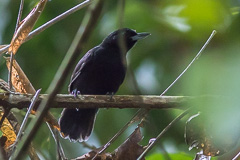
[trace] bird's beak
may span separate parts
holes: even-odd
[[[138,34],[130,38],[134,41],[138,41],[137,40],[143,39],[148,36],[152,34],[144,32],[142,33],[136,33]]]

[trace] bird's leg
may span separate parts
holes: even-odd
[[[73,94],[75,98],[80,98],[82,101],[84,98],[81,94],[81,92],[76,89],[74,89],[71,93]]]
[[[109,96],[109,100],[112,101],[113,101],[114,92],[107,92],[107,94],[105,95]]]
[[[81,92],[76,89],[75,89],[70,93],[73,94],[75,98],[78,98],[78,94]]]
[[[82,101],[84,99],[80,92],[81,91],[79,91],[76,89],[75,89],[71,92],[77,100],[77,98],[80,98]],[[79,108],[75,108],[77,112],[78,110],[79,112]],[[79,97],[79,95],[80,95],[80,96]]]

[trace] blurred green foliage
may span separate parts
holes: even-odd
[[[191,158],[190,156],[183,153],[181,154],[170,154],[169,157],[170,159],[177,160],[192,160],[192,156]],[[154,154],[148,157],[146,157],[146,160],[158,160],[166,158],[163,156],[165,155],[158,154]]]
[[[200,102],[197,104],[200,108],[209,109],[209,113],[208,117],[215,119],[215,111],[221,111],[217,117],[220,122],[215,125],[224,124],[228,126],[236,122],[237,118],[229,120],[222,119],[223,114],[227,109],[229,111],[228,115],[234,114],[234,117],[240,117],[236,111],[239,107],[240,77],[239,70],[240,58],[239,54],[240,48],[240,17],[239,13],[240,7],[240,0],[188,0],[182,1],[178,0],[174,1],[164,0],[159,1],[149,0],[131,0],[126,2],[123,26],[137,30],[139,32],[150,32],[152,35],[141,41],[132,49],[128,55],[128,63],[135,74],[140,89],[143,95],[154,94],[160,95],[163,90],[173,81],[197,53],[207,39],[213,29],[217,29],[218,33],[199,59],[181,79],[174,87],[170,89],[167,95],[214,95],[235,96],[236,98],[230,103],[219,103],[219,101]],[[31,40],[21,46],[16,56],[18,62],[36,89],[41,88],[43,94],[48,87],[71,43],[84,15],[86,8],[84,8],[46,30]],[[126,109],[122,110],[116,109],[102,110],[99,113],[96,122],[94,133],[91,137],[88,142],[94,145],[99,146],[107,142],[133,115],[137,111],[134,109]],[[82,53],[79,53],[79,59],[91,48],[97,45],[111,32],[118,29],[118,2],[114,1],[106,0],[102,16],[97,25]],[[163,146],[168,153],[175,153],[184,152],[193,156],[194,152],[189,152],[183,136],[184,132],[184,127],[186,119],[184,119],[170,130],[150,154],[165,152],[162,148]],[[13,0],[0,0],[0,44],[6,44],[10,43],[15,26],[18,10],[18,3]],[[145,128],[142,131],[144,138],[142,144],[146,145],[149,139],[156,136],[180,111],[170,110],[155,110],[149,113]],[[35,139],[35,145],[44,159],[55,159],[55,145],[47,126],[43,124]],[[35,28],[81,2],[74,0],[62,1],[50,0],[47,4],[45,9],[38,21]],[[61,140],[66,153],[67,157],[73,158],[88,151],[88,150],[78,143],[71,143],[67,140]],[[138,94],[128,73],[123,85],[119,89],[118,94]],[[0,58],[0,78],[7,80],[7,71],[4,59]],[[25,4],[23,16],[26,16],[38,1],[25,0]],[[133,130],[133,126],[115,143],[112,145],[111,150],[117,147]],[[68,82],[66,82],[62,89],[61,93],[67,93],[67,88]],[[53,109],[54,114],[59,118],[61,110]]]

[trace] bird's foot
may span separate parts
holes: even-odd
[[[105,94],[109,97],[109,101],[113,101],[114,92],[107,92],[107,94]]]
[[[84,100],[84,98],[81,94],[81,92],[76,89],[75,88],[72,92],[72,93],[76,99],[78,98],[82,100]]]

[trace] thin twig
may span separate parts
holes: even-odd
[[[38,90],[37,90],[28,109],[28,110],[24,118],[18,133],[17,135],[16,142],[21,138],[22,134],[22,133],[25,129],[27,123],[28,117],[29,117],[31,112],[33,109],[33,108],[35,105],[39,97],[39,95],[41,91],[41,89],[40,89]]]
[[[217,30],[213,30],[210,36],[203,46],[198,53],[189,64],[177,78],[164,90],[160,96],[162,96],[176,83],[182,76],[190,67],[200,56],[201,54],[205,49],[210,42],[211,40],[217,32],[215,31]]]
[[[4,47],[0,48],[0,54],[7,52],[9,47],[11,46],[9,44]]]
[[[24,0],[21,0],[20,4],[19,9],[17,20],[16,24],[15,31],[16,32],[19,26],[21,20],[24,3]]]
[[[12,89],[12,70],[13,64],[14,56],[13,52],[11,52],[10,61],[10,66],[8,74],[8,83],[10,91],[11,93]]]
[[[129,121],[114,135],[102,148],[96,155],[95,157],[107,149],[110,145],[112,143],[117,139],[117,137],[123,133],[130,125],[136,121],[136,119],[139,120],[146,116],[150,110],[148,109],[139,109],[137,112],[130,121]],[[199,59],[199,57],[203,51],[209,43],[212,38],[213,38],[216,33],[215,29],[211,34],[210,36],[206,42],[198,53],[190,63],[187,67],[177,78],[160,96],[163,96],[177,81],[187,70],[198,57]]]
[[[18,131],[19,133],[20,126],[18,121],[14,115],[10,112],[7,117],[8,120],[13,128],[16,135],[17,135]],[[33,147],[33,146],[34,145],[30,144],[28,151],[29,158],[32,160],[40,160],[40,157],[39,159],[38,155]],[[8,153],[7,155],[10,156],[10,153],[9,152],[12,150],[8,149]],[[10,148],[12,146],[14,146],[12,145],[10,146],[8,147]]]
[[[189,64],[177,78],[164,90],[160,96],[162,96],[177,82],[182,76],[190,67],[200,56],[201,54],[207,46],[211,40],[217,32],[214,30],[213,30],[210,36],[203,46],[197,54]],[[149,145],[146,150],[142,153],[138,159],[139,160],[145,156],[147,152],[151,149],[156,142],[155,141]],[[158,136],[156,140],[158,140],[161,136],[164,132],[165,134],[165,128]],[[184,111],[183,115],[185,113]],[[169,126],[171,124],[170,122]]]
[[[118,3],[118,13],[119,15],[117,21],[118,19],[118,27],[121,28],[123,27],[124,15],[125,4],[125,0],[119,0]],[[127,66],[126,55],[123,53],[127,53],[127,49],[125,41],[123,36],[120,36],[119,40],[118,38],[118,44],[120,47],[120,51],[122,52],[121,56],[122,56],[121,58],[123,62],[124,65]]]
[[[78,32],[77,32],[72,44],[71,45],[57,72],[48,89],[47,88],[47,93],[50,93],[41,103],[38,110],[36,114],[36,118],[31,121],[26,130],[26,133],[23,135],[21,143],[19,143],[19,148],[15,153],[13,156],[14,159],[19,159],[24,155],[23,153],[28,145],[29,144],[36,133],[46,113],[49,109],[52,104],[53,104],[53,100],[58,91],[61,89],[63,83],[64,83],[69,72],[72,67],[72,65],[76,59],[76,58],[79,54],[80,53],[75,51],[81,51],[81,50],[94,27],[96,23],[102,9],[103,5],[103,0],[99,0],[94,9],[90,8],[90,9],[85,16],[82,24],[79,28]]]
[[[41,89],[40,89],[38,90],[37,90],[33,98],[31,103],[25,116],[22,123],[17,135],[15,142],[13,145],[12,150],[13,155],[15,151],[15,149],[17,146],[17,145],[23,134],[23,130],[24,131],[29,117],[39,97],[39,96]]]
[[[98,148],[96,146],[92,145],[89,144],[84,141],[80,143],[84,146],[83,147],[87,148],[91,150],[96,150]]]
[[[10,108],[9,107],[5,107],[4,109],[4,113],[1,119],[0,124],[0,128],[1,128],[3,123],[5,119],[8,115],[10,111]]]
[[[238,160],[240,157],[240,152],[232,159],[233,160]]]
[[[123,26],[124,22],[124,18],[125,4],[125,0],[118,0],[118,15],[119,13],[117,21],[118,22],[118,26],[119,28],[123,28],[124,24]]]
[[[77,5],[61,14],[49,21],[44,24],[33,31],[29,34],[25,41],[25,42],[29,40],[40,33],[54,24],[60,21],[79,10],[91,4],[92,2],[92,0],[85,0],[85,1]]]
[[[47,22],[33,31],[29,33],[28,37],[26,38],[24,42],[25,42],[31,39],[42,32],[46,29],[48,28],[54,24],[60,21],[79,10],[91,4],[92,2],[92,0],[87,0],[83,2],[66,11],[58,16]],[[8,45],[0,49],[0,54],[6,52],[8,49],[10,45]]]
[[[57,155],[56,157],[58,158],[55,158],[59,160],[63,159],[65,160],[67,159],[65,155],[62,147],[59,141],[59,135],[57,129],[56,129],[51,125],[48,123],[47,124],[52,135],[56,144]]]
[[[171,122],[163,129],[161,133],[157,136],[155,140],[151,142],[141,155],[139,156],[137,160],[141,160],[152,148],[165,133],[176,123],[180,120],[187,114],[188,114],[189,110],[189,109],[187,110],[182,113]]]
[[[139,112],[143,110],[140,110],[142,109],[138,110],[138,112],[134,115],[132,119],[125,124],[114,136],[104,145],[94,157],[93,159],[97,157],[98,155],[102,153],[116,140],[129,126],[135,122],[136,122],[136,116],[137,118],[140,114]]]

